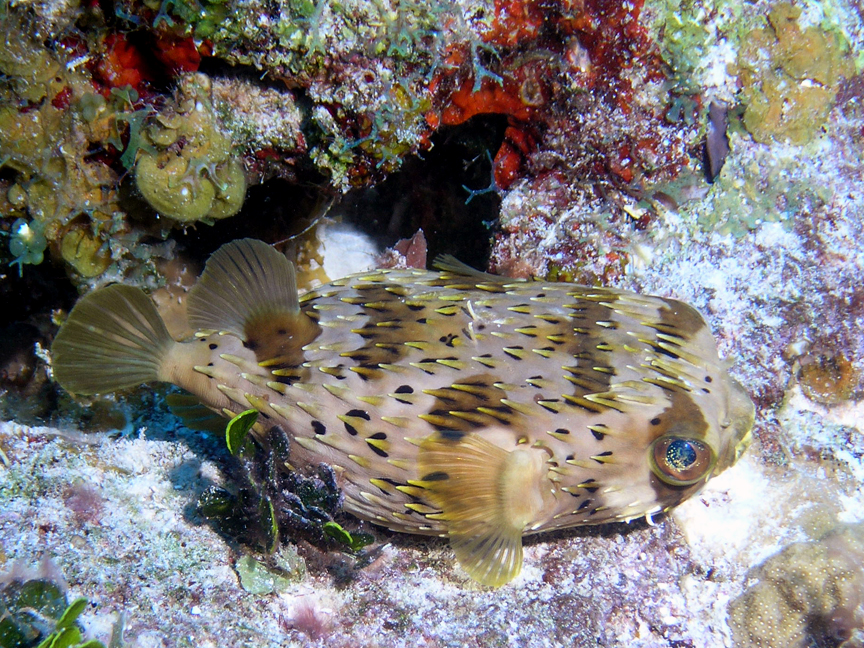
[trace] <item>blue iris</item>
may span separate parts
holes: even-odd
[[[669,445],[666,451],[666,458],[668,465],[679,471],[687,470],[697,461],[697,450],[691,441],[684,439],[675,439]]]

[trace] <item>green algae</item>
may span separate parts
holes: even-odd
[[[798,23],[802,9],[787,2],[779,2],[772,7],[767,17],[767,26],[752,31],[743,39],[734,70],[741,86],[741,100],[745,107],[743,124],[756,141],[765,143],[773,141],[804,144],[812,140],[821,130],[831,109],[842,78],[854,74],[854,65],[840,33],[812,26],[802,30]]]
[[[733,154],[727,158],[726,164],[704,200],[686,205],[686,211],[694,215],[699,230],[742,237],[765,223],[777,222],[790,229],[799,214],[811,213],[831,201],[832,189],[824,183],[817,181],[810,170],[794,158],[775,153],[771,149],[751,150],[747,156],[740,154],[741,145],[733,138]]]
[[[69,603],[60,586],[49,579],[38,578],[26,580],[14,579],[0,587],[0,648],[105,648],[101,642],[94,640],[85,641],[77,623],[78,618],[88,605],[87,599],[79,598]]]

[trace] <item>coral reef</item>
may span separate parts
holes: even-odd
[[[408,645],[634,646],[655,647],[861,644],[860,609],[851,585],[860,584],[861,522],[864,518],[864,316],[861,158],[864,153],[864,20],[854,3],[708,0],[461,0],[445,4],[419,0],[231,0],[20,1],[0,3],[0,298],[0,416],[49,428],[0,423],[0,564],[51,555],[73,579],[67,601],[84,596],[95,603],[78,617],[82,626],[107,644],[114,613],[130,609],[129,636],[140,645],[356,645],[370,636]],[[420,240],[379,252],[422,228],[431,258],[444,251],[502,274],[612,285],[683,299],[703,312],[738,377],[758,404],[751,454],[654,528],[643,525],[564,534],[527,545],[525,575],[504,591],[481,592],[459,578],[445,545],[376,531],[362,564],[351,545],[366,529],[311,501],[301,482],[268,484],[258,472],[247,476],[212,433],[192,432],[164,413],[162,390],[77,404],[53,388],[45,349],[78,290],[118,280],[154,291],[178,338],[184,336],[184,290],[207,254],[231,237],[261,236],[298,260],[305,288],[375,263],[415,265],[424,257]],[[268,555],[264,499],[298,516],[278,531],[299,539]],[[196,503],[213,495],[225,515],[203,521]],[[706,165],[704,143],[710,133],[730,146]],[[708,116],[722,101],[727,120]]]
[[[759,567],[755,574],[759,582],[730,604],[729,611],[735,645],[740,648],[797,648],[811,645],[858,646],[864,635],[864,524],[841,526],[818,541],[791,545]]]
[[[210,83],[204,75],[194,75],[180,79],[174,105],[165,108],[150,122],[138,144],[140,150],[135,167],[136,185],[142,196],[159,214],[180,222],[211,221],[234,215],[241,207],[245,196],[246,184],[242,163],[234,154],[231,142],[217,125],[209,95]]]
[[[171,226],[214,221],[235,214],[242,206],[247,182],[259,183],[275,176],[295,181],[317,170],[317,182],[336,194],[382,181],[412,154],[428,150],[434,133],[487,114],[507,118],[503,142],[494,143],[494,191],[506,190],[522,178],[558,174],[568,182],[608,185],[641,195],[700,166],[691,150],[699,144],[701,111],[696,90],[687,108],[667,114],[668,102],[683,95],[666,84],[666,66],[641,17],[642,3],[517,2],[430,4],[422,0],[330,1],[284,0],[275,4],[216,2],[181,3],[127,0],[102,6],[53,8],[25,5],[12,7],[5,29],[9,49],[5,71],[11,78],[2,101],[8,133],[0,140],[0,158],[12,172],[5,184],[9,215],[42,223],[52,256],[66,262],[76,281],[90,282],[103,275],[163,279],[153,263],[145,274],[131,267],[150,258],[128,252],[141,241],[170,236]],[[29,36],[49,15],[56,33],[65,33],[59,47],[47,46]],[[167,222],[143,213],[125,179],[130,169],[141,197]],[[206,60],[238,66],[228,74],[213,63],[207,76],[196,72]],[[251,68],[265,81],[253,81]]]
[[[801,8],[787,2],[779,2],[768,12],[768,26],[751,31],[742,42],[734,70],[742,87],[742,101],[745,106],[743,124],[758,142],[776,140],[802,144],[811,140],[824,124],[839,88],[841,77],[852,76],[854,69],[851,58],[841,33],[835,30],[824,31],[815,25],[802,30],[797,21],[801,15]]]

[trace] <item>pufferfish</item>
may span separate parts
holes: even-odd
[[[504,278],[476,271],[450,258],[438,265],[440,270],[376,270],[340,279],[298,296],[293,263],[262,241],[244,239],[227,244],[214,253],[188,297],[188,318],[195,337],[178,341],[171,337],[150,298],[139,289],[117,284],[91,292],[74,307],[52,346],[54,376],[60,385],[75,394],[104,393],[153,381],[168,381],[188,391],[209,408],[229,418],[252,407],[261,413],[253,431],[263,440],[274,425],[292,437],[291,464],[301,468],[326,463],[334,468],[349,513],[396,531],[447,537],[461,567],[480,584],[499,587],[517,576],[522,566],[522,536],[552,529],[652,517],[679,504],[736,461],[749,444],[755,408],[744,390],[728,373],[705,321],[692,307],[675,300],[612,289]]]

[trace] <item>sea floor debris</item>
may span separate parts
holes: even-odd
[[[0,471],[0,565],[6,571],[15,562],[34,566],[47,557],[67,576],[71,599],[83,596],[92,602],[81,618],[86,631],[106,642],[117,614],[125,611],[127,645],[140,647],[241,645],[251,642],[261,646],[361,645],[365,637],[379,636],[379,645],[408,646],[568,646],[591,641],[591,645],[657,647],[731,645],[726,605],[743,594],[748,571],[780,548],[832,524],[831,503],[843,502],[841,517],[860,517],[864,509],[864,494],[860,482],[824,480],[822,497],[806,502],[812,459],[798,458],[785,467],[769,465],[752,454],[711,483],[703,493],[651,527],[644,522],[578,530],[538,538],[527,543],[525,572],[509,587],[485,591],[461,574],[444,542],[374,531],[380,550],[376,560],[340,585],[332,575],[332,556],[302,545],[281,559],[296,567],[287,578],[271,579],[262,588],[258,556],[227,542],[193,511],[196,499],[207,486],[224,481],[216,445],[206,435],[181,429],[168,434],[157,419],[151,428],[126,437],[0,423],[0,445],[4,458]],[[859,435],[852,442],[847,468],[860,471],[864,444]]]

